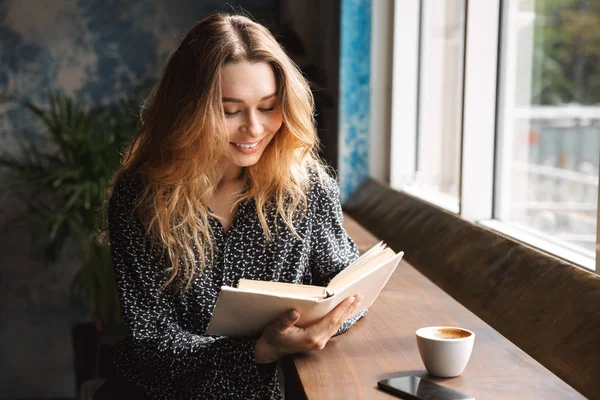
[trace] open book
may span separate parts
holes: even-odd
[[[403,251],[397,254],[382,242],[380,242],[361,256],[332,279],[327,287],[297,284],[241,279],[237,288],[222,286],[210,323],[204,334],[235,337],[258,337],[266,326],[274,321],[290,309],[298,309],[300,316],[297,326],[308,326],[325,316],[347,297],[357,294],[364,296],[360,307],[356,310],[355,315],[371,306],[403,257]]]

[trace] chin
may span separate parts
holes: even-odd
[[[253,166],[257,164],[258,160],[255,160],[257,161],[244,163],[239,163],[238,166],[244,168]]]
[[[259,157],[247,157],[242,158],[236,157],[235,159],[231,160],[234,165],[244,168],[245,167],[250,167],[256,164],[257,164],[260,159],[260,155]]]

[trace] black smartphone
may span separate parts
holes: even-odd
[[[405,376],[382,380],[378,382],[378,388],[382,390],[408,400],[475,400],[475,398],[446,387],[437,384],[431,381],[415,376]]]

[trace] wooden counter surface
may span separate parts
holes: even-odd
[[[284,359],[282,365],[286,379],[286,400],[301,399],[386,399],[396,398],[377,389],[377,381],[390,377],[413,374],[427,376],[417,349],[415,331],[420,327],[436,325],[458,326],[472,330],[476,335],[472,356],[462,376],[449,379],[429,378],[436,382],[480,399],[574,399],[585,398],[435,285],[409,264],[403,261],[365,317],[346,333],[331,340],[324,350],[295,355]],[[362,251],[377,242],[377,238],[362,235],[362,239],[353,234],[358,227],[354,221],[346,217],[345,227]]]

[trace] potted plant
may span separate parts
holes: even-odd
[[[119,164],[122,151],[131,139],[137,127],[140,100],[147,84],[111,104],[86,108],[67,96],[59,93],[52,93],[47,96],[47,106],[41,106],[30,100],[8,99],[17,101],[31,113],[37,126],[43,129],[45,136],[36,139],[24,134],[17,140],[22,152],[18,156],[0,154],[0,166],[3,178],[0,184],[0,191],[13,191],[28,207],[30,216],[42,235],[36,235],[43,243],[45,260],[55,261],[64,244],[68,241],[75,244],[81,266],[71,286],[73,298],[83,302],[89,309],[93,323],[75,326],[72,331],[75,354],[76,384],[78,389],[82,381],[102,374],[102,363],[99,359],[101,337],[110,338],[120,334],[123,328],[109,248],[98,242],[97,235],[102,219],[101,212],[105,200],[106,186]]]

